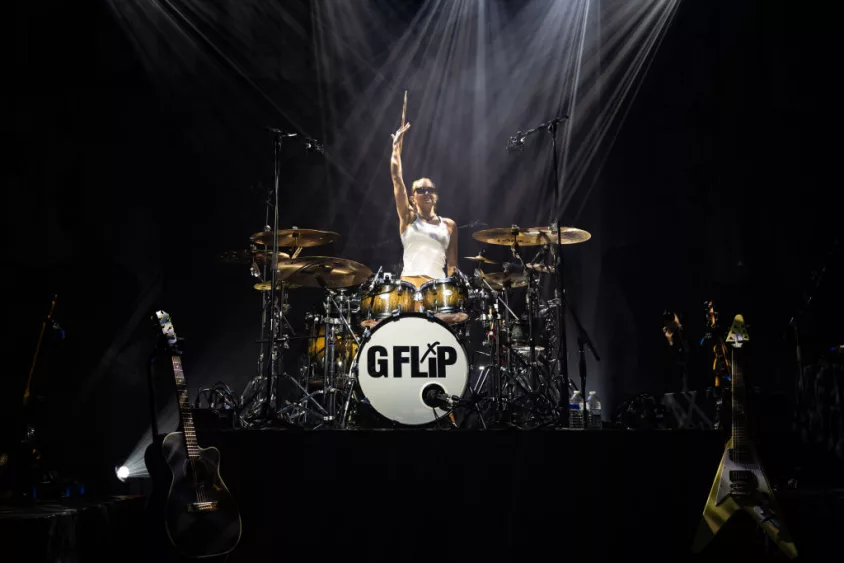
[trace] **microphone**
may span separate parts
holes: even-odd
[[[377,282],[378,278],[382,271],[383,267],[381,265],[376,273],[373,277],[368,290],[366,291],[370,292],[373,290]]]
[[[522,131],[520,130],[516,132],[516,136],[510,137],[506,149],[507,152],[519,152],[523,151],[524,147],[524,143],[525,137]]]
[[[439,408],[442,410],[450,410],[454,405],[454,400],[445,393],[443,388],[437,384],[429,384],[424,390],[422,396],[423,402],[428,406],[432,408]]]

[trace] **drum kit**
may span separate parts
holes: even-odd
[[[503,271],[485,272],[483,268],[498,263],[481,255],[464,257],[477,265],[470,276],[456,268],[449,276],[427,281],[418,287],[379,267],[377,272],[353,260],[329,256],[300,256],[301,251],[339,241],[338,233],[311,229],[267,229],[251,236],[250,250],[227,252],[219,256],[224,263],[248,265],[264,298],[257,375],[250,380],[241,397],[238,417],[243,428],[274,422],[310,429],[539,427],[566,421],[569,394],[577,388],[560,366],[557,344],[560,338],[558,309],[565,305],[558,292],[554,298],[543,299],[540,291],[554,275],[554,265],[560,246],[588,241],[590,234],[580,229],[556,226],[523,228],[516,226],[473,232],[473,238],[483,243],[510,247],[515,261],[503,263]],[[304,331],[295,331],[289,320],[289,297],[308,288],[321,291],[320,305],[305,314]],[[293,375],[285,371],[284,354],[295,340],[304,340]],[[515,290],[526,289],[525,312],[518,316],[511,306]],[[527,264],[521,257],[520,247],[541,247],[535,258]],[[266,273],[275,263],[275,275]]]

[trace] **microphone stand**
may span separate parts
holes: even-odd
[[[283,138],[296,137],[300,134],[271,127],[265,125],[264,129],[271,132],[273,136],[273,216],[272,236],[273,240],[272,250],[271,283],[269,295],[269,302],[271,310],[267,320],[269,324],[267,373],[267,402],[263,403],[262,418],[270,418],[270,413],[274,411],[280,399],[279,376],[279,367],[284,370],[283,357],[283,351],[286,344],[286,337],[282,337],[283,342],[280,352],[276,355],[272,354],[277,348],[278,335],[284,322],[284,289],[283,281],[280,292],[281,300],[278,305],[279,320],[275,319],[275,309],[278,280],[279,224],[279,200],[280,154]],[[318,141],[309,137],[302,137],[307,150],[322,153],[324,149]],[[276,400],[273,405],[272,394],[273,387],[276,391]]]
[[[555,246],[554,269],[557,282],[554,295],[560,300],[556,315],[558,336],[558,362],[562,383],[558,407],[561,413],[560,422],[564,426],[569,427],[568,393],[570,382],[568,367],[568,354],[565,311],[570,311],[578,329],[579,370],[581,382],[581,393],[586,393],[586,367],[584,346],[588,346],[597,361],[601,360],[590,337],[581,324],[573,308],[566,298],[563,274],[561,209],[556,221],[551,222],[552,228],[556,230],[557,242]],[[567,119],[567,114],[543,123],[525,132],[517,131],[517,136],[510,139],[507,149],[521,151],[526,137],[540,130],[545,130],[551,135],[552,147],[553,192],[557,208],[562,200],[558,197],[559,187],[559,159],[557,145],[557,136],[558,124]]]

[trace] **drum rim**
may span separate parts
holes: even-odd
[[[452,285],[461,286],[459,282],[452,277],[445,277],[443,278],[438,278],[430,280],[422,284],[418,289],[422,291],[426,286],[438,284],[448,284]]]
[[[415,285],[405,280],[399,280],[377,282],[371,290],[365,291],[361,297],[362,300],[367,297],[389,293],[391,292],[376,291],[376,288],[384,286],[405,286],[415,292],[417,289]]]

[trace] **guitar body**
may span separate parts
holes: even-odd
[[[199,448],[199,455],[192,461],[186,454],[185,434],[180,431],[165,435],[161,447],[162,458],[169,470],[169,489],[164,506],[164,516],[166,531],[171,544],[181,554],[187,557],[198,558],[212,557],[228,553],[238,545],[241,535],[241,520],[235,501],[219,474],[220,452],[216,447]]]
[[[797,556],[797,550],[782,518],[780,509],[773,494],[768,480],[755,452],[755,448],[748,446],[749,453],[743,453],[744,457],[739,464],[731,458],[732,446],[732,439],[730,439],[721,460],[703,512],[703,516],[699,525],[692,548],[693,552],[698,553],[705,548],[729,520],[742,511],[747,513],[787,557],[794,560]]]

